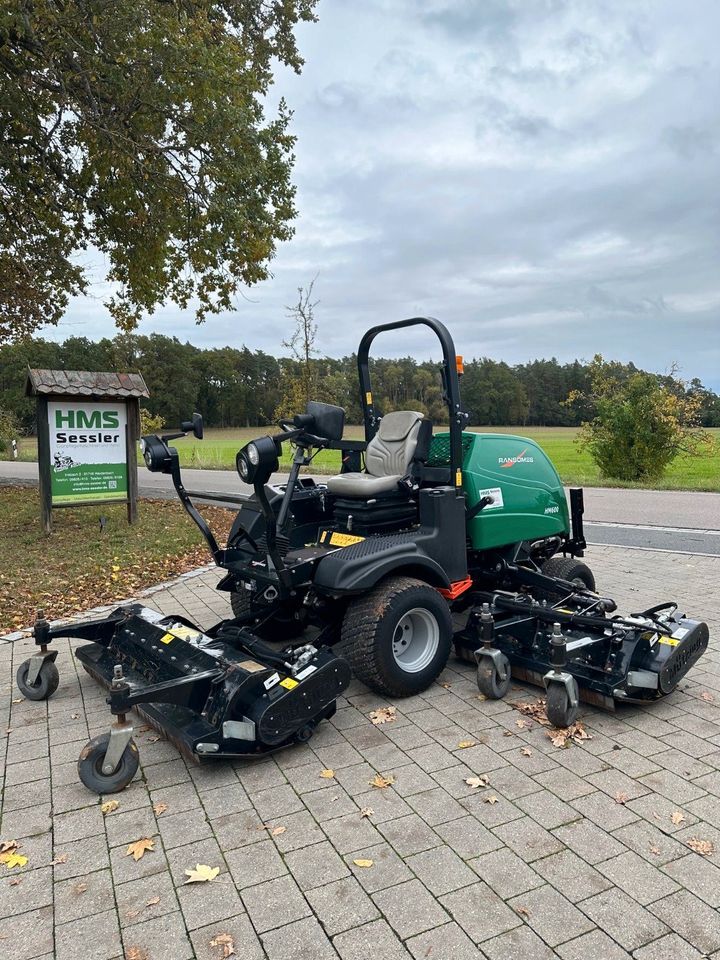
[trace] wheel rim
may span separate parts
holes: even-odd
[[[392,650],[395,661],[404,672],[415,673],[423,670],[431,663],[439,647],[440,639],[440,628],[436,618],[430,611],[424,608],[413,608],[403,615],[398,622],[393,635]]]

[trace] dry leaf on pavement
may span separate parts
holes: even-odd
[[[463,740],[457,743],[457,749],[464,749],[472,747],[476,745],[476,741],[472,740]]]
[[[699,695],[701,699],[707,702],[714,702],[714,696],[708,692],[706,690]]]
[[[520,915],[526,917],[530,917],[530,911],[525,907],[520,906],[515,908],[515,912]]]
[[[710,841],[704,840],[696,837],[692,837],[686,841],[688,847],[689,847],[695,852],[703,856],[709,856],[713,854],[715,850],[714,844]]]
[[[149,899],[144,906],[149,907],[156,905],[160,902],[160,896]]]
[[[234,943],[233,937],[230,934],[222,933],[217,935],[210,940],[210,947],[222,947],[222,960],[226,960],[235,954]]]
[[[82,882],[75,885],[73,889],[76,894],[81,894],[87,891],[88,887],[89,886],[85,883]]]
[[[28,858],[18,852],[16,848],[14,848],[0,854],[0,863],[4,864],[9,869],[13,869],[17,867],[24,867],[28,862]]]
[[[521,753],[524,756],[528,757],[532,756],[532,751],[528,748],[522,748]]]
[[[571,742],[578,743],[593,738],[584,728],[583,724],[579,721],[565,728],[561,728],[551,731],[546,731],[546,736],[550,739],[554,746],[561,748],[568,748]]]
[[[195,869],[186,869],[185,873],[188,878],[184,882],[184,884],[203,882],[209,882],[215,880],[219,873],[220,867],[213,867],[203,864],[196,864]]]
[[[6,841],[0,841],[0,855],[16,850],[18,846],[17,840],[8,840]]]
[[[321,778],[328,779],[332,779],[335,777],[334,770],[330,769],[331,768],[326,768],[321,771],[319,775]]]
[[[494,795],[483,796],[483,802],[493,805],[499,802],[499,798]]]
[[[169,809],[167,804],[163,802],[156,802],[153,806],[153,810],[156,816],[160,816]]]
[[[354,859],[353,862],[356,866],[363,868],[368,868],[373,866],[374,861],[371,859]]]
[[[125,953],[125,960],[149,960],[147,952],[143,948],[136,946],[130,946]]]
[[[101,810],[104,815],[110,814],[119,808],[119,801],[115,800],[110,800],[105,802],[101,806]]]
[[[14,886],[20,885],[22,882],[23,878],[21,877],[16,876],[12,878],[11,878],[9,882],[9,885]]]
[[[523,715],[531,718],[543,726],[549,726],[550,724],[546,714],[546,701],[543,697],[533,702],[526,702],[512,703],[511,706]]]
[[[369,718],[374,725],[380,725],[386,723],[395,721],[397,719],[396,712],[396,707],[392,706],[388,706],[386,707],[381,707],[373,711],[369,714]]]
[[[360,818],[371,817],[374,813],[374,809],[370,807],[365,807],[360,810]]]
[[[154,851],[154,840],[150,838],[142,838],[130,844],[126,851],[126,856],[132,855],[135,861],[141,860],[146,851]]]
[[[378,773],[376,773],[375,777],[368,783],[373,787],[381,789],[386,788],[395,783],[395,777],[392,775],[384,776]]]
[[[614,800],[617,804],[624,805],[628,802],[630,798],[628,794],[624,792],[619,792],[615,794]]]
[[[685,815],[680,811],[674,811],[671,815],[671,820],[673,824],[678,825],[686,821]]]
[[[489,785],[489,777],[486,775],[482,775],[480,776],[474,776],[465,778],[465,783],[472,788],[485,787]]]
[[[68,859],[68,854],[60,854],[51,861],[51,865],[57,865],[66,863]]]

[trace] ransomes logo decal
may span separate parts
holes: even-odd
[[[527,448],[525,448],[520,454],[514,457],[499,457],[498,460],[499,465],[504,469],[508,469],[513,467],[518,463],[534,463],[534,456],[526,456]]]

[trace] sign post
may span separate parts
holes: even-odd
[[[139,437],[139,400],[149,396],[143,377],[135,374],[95,373],[80,371],[29,370],[26,393],[38,396],[38,452],[42,527],[49,533],[52,528],[52,510],[56,508],[126,502],[129,524],[137,520],[137,464],[136,443]]]

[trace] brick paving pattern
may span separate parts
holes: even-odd
[[[242,960],[400,959],[560,960],[683,960],[720,954],[720,559],[593,547],[588,556],[600,586],[626,613],[668,598],[711,625],[711,649],[671,697],[649,709],[626,707],[613,714],[583,707],[583,721],[593,738],[564,750],[554,747],[539,726],[521,727],[511,702],[535,700],[539,690],[514,686],[506,702],[480,701],[471,667],[452,660],[439,682],[422,695],[397,702],[397,721],[375,727],[366,715],[386,702],[354,681],[332,721],[323,724],[311,742],[258,761],[193,766],[152,730],[137,733],[142,768],[115,811],[103,817],[98,800],[77,781],[76,759],[87,739],[109,729],[105,692],[75,666],[68,641],[59,642],[60,689],[47,704],[20,700],[14,684],[14,669],[32,650],[31,642],[1,643],[2,839],[16,839],[29,863],[11,871],[0,864],[0,956],[13,960],[181,960],[222,958],[221,934],[228,934]],[[225,596],[213,590],[219,574],[212,569],[170,585],[148,598],[148,604],[207,625],[230,612]],[[221,868],[213,883],[184,885],[185,870],[199,863]],[[151,836],[155,847],[137,862],[126,855],[127,844]],[[695,853],[687,843],[698,838],[713,844],[709,857]],[[386,790],[369,786],[376,772],[396,778]],[[465,778],[486,773],[489,788],[471,788]],[[325,767],[334,770],[334,779],[319,777]]]

